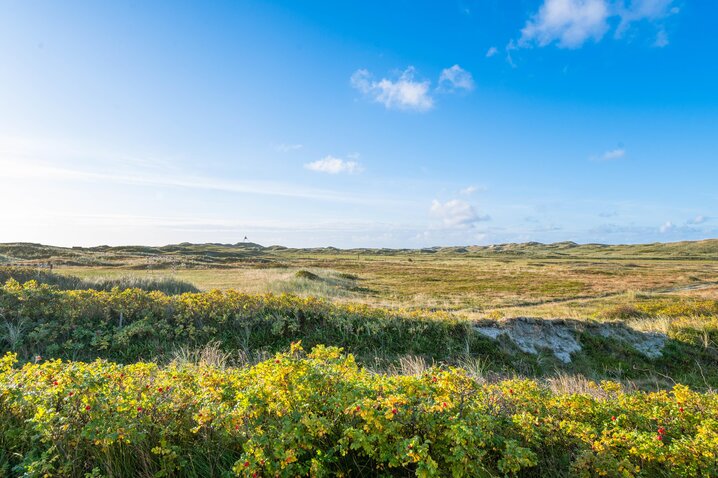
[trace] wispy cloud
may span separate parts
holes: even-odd
[[[352,174],[361,172],[363,169],[361,165],[356,161],[350,160],[346,160],[329,155],[321,159],[304,165],[306,169],[317,172],[332,174],[347,173]]]
[[[611,150],[605,152],[602,157],[603,160],[614,160],[622,158],[626,155],[626,150],[622,148],[619,148]]]
[[[288,152],[297,151],[303,148],[303,144],[277,144],[279,145],[275,145],[275,150],[281,152],[285,153]]]
[[[470,185],[466,187],[459,190],[459,194],[466,196],[472,195],[473,193],[478,192],[480,188],[474,185]]]
[[[459,90],[470,91],[474,89],[474,81],[472,75],[457,64],[456,64],[451,67],[443,70],[442,71],[439,78],[439,89],[443,91],[454,92]]]
[[[624,2],[616,2],[615,6],[613,10],[614,14],[620,18],[620,22],[616,29],[615,35],[619,38],[629,29],[632,24],[644,21],[657,22],[671,15],[679,13],[680,8],[673,6],[674,0],[635,0],[627,4]],[[659,33],[665,34],[664,26],[659,24]]]
[[[617,148],[606,151],[602,155],[592,157],[591,159],[597,161],[611,161],[620,159],[626,156],[627,151],[623,148]]]
[[[706,216],[702,215],[698,215],[686,221],[686,224],[691,225],[697,225],[705,223],[708,219]]]
[[[433,108],[434,101],[430,94],[430,80],[415,80],[415,67],[410,66],[394,80],[383,78],[378,81],[374,80],[370,72],[365,69],[357,70],[351,77],[350,81],[352,86],[373,101],[382,104],[388,109],[410,110],[424,112]]]
[[[498,54],[498,50],[497,47],[493,46],[487,50],[486,55],[485,53],[486,58],[490,58]]]
[[[479,222],[489,220],[491,216],[485,215],[479,215],[473,206],[464,200],[454,199],[442,203],[438,200],[433,200],[429,210],[430,216],[441,221],[442,225],[449,228],[462,227],[469,227],[474,225]]]
[[[666,32],[663,28],[657,32],[656,39],[655,38],[654,46],[659,47],[657,48],[662,48],[668,45],[669,43],[668,37]]]
[[[637,0],[630,2],[603,0],[544,0],[538,11],[529,19],[521,32],[517,45],[523,47],[537,46],[542,47],[555,43],[558,47],[571,49],[580,47],[589,41],[599,42],[609,30],[612,19],[618,18],[618,25],[615,31],[616,38],[621,38],[633,23],[644,21],[656,24],[657,34],[654,46],[664,46],[668,44],[668,36],[661,20],[671,15],[678,13],[679,9],[672,6],[674,0]]]
[[[197,175],[190,172],[164,167],[162,160],[132,160],[132,155],[114,154],[104,154],[95,150],[84,150],[78,147],[64,147],[58,143],[47,143],[54,148],[41,146],[41,141],[27,143],[0,139],[0,186],[3,181],[26,180],[48,181],[53,183],[64,182],[111,183],[155,187],[169,187],[199,190],[209,190],[270,196],[301,198],[361,204],[382,204],[382,199],[352,195],[341,191],[303,187],[289,182],[230,179]],[[362,168],[354,161],[342,161],[340,166],[349,172],[358,172]],[[93,157],[93,164],[101,164],[100,170],[73,158]]]
[[[659,228],[659,231],[663,234],[670,232],[676,229],[676,225],[669,221],[664,222]]]
[[[505,48],[506,56],[505,58],[507,63],[513,68],[517,68],[517,65],[512,56],[512,51],[518,50],[519,48],[514,40],[510,40],[508,44],[507,44]]]

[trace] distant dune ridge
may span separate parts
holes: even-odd
[[[477,245],[436,247],[415,249],[364,248],[342,249],[334,247],[292,248],[276,245],[266,247],[255,243],[241,242],[234,244],[208,243],[201,244],[183,243],[156,247],[131,245],[123,246],[65,247],[52,246],[35,243],[0,243],[0,263],[11,264],[15,263],[73,265],[101,265],[110,266],[131,259],[144,260],[143,268],[149,262],[160,269],[165,264],[180,261],[188,265],[197,265],[222,267],[238,261],[270,261],[276,257],[289,254],[362,255],[384,255],[393,256],[421,254],[458,255],[470,257],[582,258],[691,259],[718,259],[718,238],[698,241],[620,245],[612,245],[592,243],[580,244],[570,241],[547,244],[536,242],[499,244],[482,246]]]

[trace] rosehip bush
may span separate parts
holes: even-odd
[[[368,372],[339,349],[317,346],[308,354],[296,343],[289,351],[250,367],[221,369],[203,365],[138,363],[125,365],[99,360],[89,363],[46,360],[19,365],[13,353],[0,359],[0,476],[233,476],[254,477],[391,476],[450,477],[514,476],[537,477],[571,476],[586,477],[718,477],[718,400],[714,393],[698,393],[684,386],[661,392],[625,392],[617,383],[594,384],[601,394],[556,394],[533,380],[513,380],[481,385],[459,369],[433,368],[418,376],[392,376]]]

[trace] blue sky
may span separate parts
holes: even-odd
[[[72,245],[237,242],[245,237],[265,245],[407,247],[533,241],[632,243],[718,237],[718,63],[718,39],[713,33],[718,4],[685,0],[570,0],[223,2],[62,2],[26,0],[0,2],[0,240]]]

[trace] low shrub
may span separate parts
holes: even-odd
[[[655,388],[658,376],[666,385],[668,378],[700,389],[718,386],[716,318],[705,318],[700,322],[672,320],[667,343],[660,358],[648,358],[624,342],[592,333],[582,333],[579,338],[584,350],[573,355],[572,363],[559,362],[551,353],[534,355],[524,352],[508,340],[493,340],[476,332],[472,321],[442,312],[393,310],[357,304],[340,304],[312,297],[246,294],[233,290],[192,293],[170,296],[157,291],[149,292],[138,289],[86,290],[63,291],[31,281],[25,284],[10,281],[0,288],[0,355],[11,350],[26,362],[36,356],[87,361],[102,358],[122,363],[149,360],[165,363],[176,358],[178,352],[190,353],[212,343],[220,354],[229,353],[233,357],[243,356],[252,359],[286,349],[292,341],[301,340],[309,347],[319,344],[345,347],[363,364],[382,371],[396,369],[403,357],[415,356],[427,362],[461,363],[464,359],[481,357],[492,374],[540,377],[553,374],[558,370],[583,374],[595,380],[605,378],[641,381],[642,386]]]
[[[101,291],[89,290],[62,291],[31,281],[24,285],[12,280],[0,287],[0,352],[15,351],[26,360],[38,355],[55,358],[92,360],[99,357],[126,363],[141,360],[171,358],[172,353],[180,347],[199,348],[211,342],[218,342],[224,350],[263,351],[275,352],[286,348],[294,340],[301,339],[309,346],[324,343],[346,347],[358,355],[394,357],[410,354],[423,355],[438,360],[457,356],[470,351],[472,336],[469,323],[444,313],[404,312],[353,304],[341,305],[310,297],[305,298],[288,295],[251,295],[232,290],[185,294],[170,296],[156,291],[148,292],[138,289]]]
[[[461,370],[432,368],[413,376],[391,376],[369,373],[338,349],[319,346],[307,355],[296,343],[291,350],[248,368],[217,368],[207,365],[138,363],[124,366],[100,360],[91,363],[51,361],[17,367],[12,353],[0,361],[0,475],[45,476],[242,476],[246,477],[351,476],[487,477],[492,476],[549,477],[705,477],[718,475],[718,399],[714,393],[697,393],[682,385],[663,392],[625,392],[617,383],[585,384],[597,393],[559,393],[530,380],[514,380],[482,385]]]
[[[98,290],[109,291],[115,288],[123,289],[136,288],[148,291],[159,291],[169,295],[174,295],[189,292],[199,292],[198,288],[188,282],[169,277],[140,277],[129,275],[117,278],[109,278],[101,277],[90,279],[83,279],[75,276],[60,274],[46,270],[31,268],[6,266],[0,268],[0,285],[12,279],[20,283],[32,281],[42,284],[56,287],[62,290]]]
[[[320,280],[320,277],[316,274],[306,270],[300,270],[295,273],[295,277],[300,279],[315,280]]]

